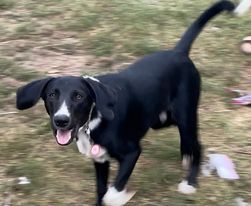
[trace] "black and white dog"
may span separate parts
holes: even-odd
[[[200,76],[189,56],[189,52],[193,42],[207,22],[215,16],[225,10],[233,11],[235,7],[230,1],[220,1],[204,12],[188,29],[174,49],[170,50],[160,51],[144,57],[126,69],[119,72],[93,77],[79,77],[69,76],[54,78],[50,77],[32,82],[18,89],[17,94],[17,108],[21,110],[30,108],[36,104],[41,97],[44,101],[46,110],[50,117],[52,130],[58,144],[68,146],[74,139],[81,153],[93,158],[96,171],[97,189],[97,201],[95,205],[122,206],[133,196],[133,192],[127,192],[125,188],[127,183],[141,152],[140,141],[150,128],[157,129],[174,125],[178,127],[180,135],[180,148],[182,158],[189,157],[191,161],[186,179],[179,184],[179,191],[185,193],[194,193],[201,160],[201,146],[198,138],[197,125],[198,121],[197,112],[200,93]],[[108,188],[109,158],[115,158],[119,164],[119,169],[114,184]]]

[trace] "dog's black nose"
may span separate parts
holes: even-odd
[[[59,115],[61,116],[55,116],[54,118],[54,122],[55,126],[62,128],[66,128],[69,124],[70,120],[68,116],[64,115]]]

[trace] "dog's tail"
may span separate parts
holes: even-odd
[[[200,16],[188,29],[184,34],[181,39],[178,43],[175,48],[175,50],[178,50],[187,54],[189,54],[192,44],[201,31],[208,21],[214,17],[218,14],[226,10],[227,11],[231,12],[232,11],[235,9],[235,5],[231,2],[226,0],[223,0],[216,3],[208,9],[203,13]]]

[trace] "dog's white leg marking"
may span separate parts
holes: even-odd
[[[191,157],[188,155],[183,155],[182,160],[182,165],[183,169],[187,170],[189,168],[191,161]]]
[[[82,77],[84,78],[88,78],[94,81],[99,82],[100,82],[97,78],[90,76],[86,75]]]
[[[183,180],[178,186],[178,190],[180,193],[187,194],[192,194],[196,192],[196,188],[191,185],[188,185],[188,182],[185,180]]]
[[[239,16],[243,15],[251,6],[251,0],[242,0],[239,5],[238,5],[234,11],[234,13],[238,15]]]
[[[59,116],[64,115],[68,117],[70,117],[70,113],[67,106],[65,100],[59,109],[54,115],[55,116]]]
[[[167,120],[167,113],[164,111],[163,111],[159,114],[159,118],[162,124],[163,123]]]
[[[103,198],[103,203],[107,206],[122,206],[124,205],[134,196],[135,192],[127,192],[126,190],[120,191],[122,192],[117,191],[115,187],[110,187]]]

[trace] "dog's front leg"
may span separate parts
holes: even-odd
[[[132,197],[135,193],[136,192],[127,192],[125,188],[125,186],[133,170],[136,163],[141,152],[141,150],[138,146],[138,148],[132,152],[129,153],[119,160],[119,170],[117,176],[115,180],[114,186],[110,187],[106,193],[103,199],[104,204],[107,206],[122,206],[126,204]]]
[[[96,173],[96,179],[97,195],[97,199],[96,206],[102,206],[102,199],[105,194],[107,191],[107,185],[109,173],[109,165],[110,165],[108,161],[107,161],[103,163],[94,162],[95,169]]]

